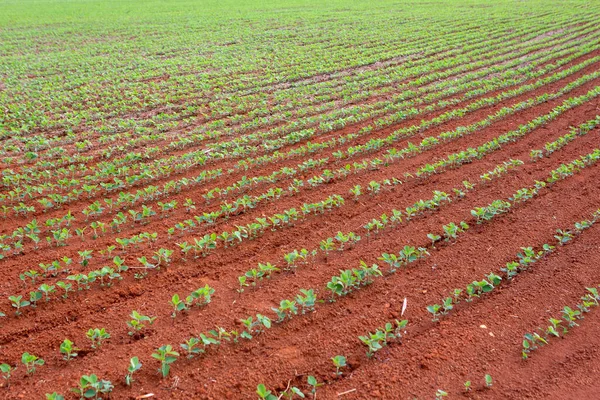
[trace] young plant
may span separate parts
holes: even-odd
[[[75,347],[73,342],[69,339],[65,339],[61,344],[60,347],[60,351],[63,355],[63,358],[67,361],[69,361],[74,358],[78,355],[76,351],[80,350],[79,349]]]
[[[273,306],[272,310],[275,311],[279,319],[276,321],[280,323],[283,322],[286,318],[291,319],[293,315],[297,315],[297,311],[296,302],[285,299],[281,300],[279,308]]]
[[[178,352],[174,351],[171,345],[163,345],[155,351],[152,355],[152,357],[160,361],[161,365],[158,370],[164,379],[169,374],[170,370],[170,365],[176,361],[179,356]]]
[[[42,359],[34,355],[27,352],[26,352],[22,354],[21,362],[25,365],[27,374],[30,375],[34,373],[35,373],[37,367],[40,366],[44,365],[45,361]]]
[[[23,300],[23,296],[18,295],[20,296],[10,296],[9,299],[11,301],[12,307],[16,308],[15,314],[18,316],[22,314],[21,312],[21,308],[31,305],[29,301]]]
[[[302,310],[302,314],[309,312],[314,311],[315,307],[315,303],[317,302],[317,298],[315,294],[313,289],[305,290],[307,289],[300,289],[301,294],[298,294],[295,299],[300,306]]]
[[[465,392],[469,392],[471,389],[471,381],[466,381],[465,383],[464,381],[464,386]]]
[[[10,382],[9,382],[11,375],[17,368],[12,368],[9,364],[3,363],[4,364],[0,364],[0,373],[1,371],[3,377],[6,381],[7,388],[11,387],[10,386]]]
[[[128,371],[126,376],[125,377],[125,382],[127,386],[132,386],[130,385],[134,382],[133,375],[133,374],[141,369],[143,363],[139,362],[139,361],[138,357],[132,357],[129,362],[129,365],[127,371]]]
[[[438,304],[433,304],[435,305],[431,305],[427,306],[427,311],[429,311],[432,315],[432,321],[435,322],[439,321],[439,315],[440,311],[442,308],[442,306]]]
[[[270,329],[272,325],[271,320],[267,317],[260,314],[256,314],[256,321],[253,320],[253,317],[248,317],[246,320],[242,319],[241,321],[247,329],[240,334],[241,337],[249,340],[253,338],[253,336],[261,333],[265,330],[262,328]]]
[[[105,328],[92,328],[94,329],[89,329],[86,335],[91,341],[92,342],[91,346],[93,349],[100,348],[101,346],[103,341],[106,340],[110,338],[110,334],[107,333]]]
[[[177,313],[188,309],[188,307],[184,301],[179,298],[181,297],[177,294],[174,294],[172,297],[171,301],[170,301],[173,308],[173,312],[171,315],[172,318],[175,318],[177,315]]]
[[[268,390],[264,384],[258,384],[256,392],[257,394],[261,400],[278,400],[278,397],[272,394],[272,392]]]
[[[336,368],[336,375],[341,377],[342,373],[341,371],[340,373],[340,369],[346,366],[346,359],[344,356],[340,355],[336,355],[335,357],[331,358],[331,359],[333,363]]]
[[[82,398],[91,399],[96,399],[101,400],[100,395],[104,394],[108,394],[112,391],[114,387],[110,381],[106,380],[101,380],[94,374],[88,375],[83,375],[80,379],[78,388],[73,389],[73,392],[80,395]]]
[[[186,351],[187,355],[187,358],[193,358],[195,355],[203,353],[205,351],[202,349],[197,347],[200,343],[200,339],[193,337],[191,337],[191,338],[185,341],[185,343],[179,345]]]
[[[309,375],[307,378],[307,382],[308,384],[311,388],[311,394],[313,394],[313,398],[316,399],[316,394],[317,388],[324,385],[324,383],[318,383],[317,379],[313,376]]]
[[[436,234],[430,233],[426,236],[431,240],[432,244],[432,247],[435,248],[435,243],[441,239],[441,236]]]
[[[136,331],[138,332],[145,328],[145,321],[151,325],[155,321],[157,317],[151,317],[140,314],[137,311],[133,310],[131,314],[131,320],[126,323],[133,331],[128,332],[129,335],[133,335]]]
[[[491,388],[493,383],[492,375],[486,374],[484,378],[485,380],[485,385],[487,388]]]

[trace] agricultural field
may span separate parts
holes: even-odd
[[[435,0],[431,1],[191,0],[0,0],[0,351],[0,399],[545,399],[595,399],[600,391],[600,267],[600,1]]]

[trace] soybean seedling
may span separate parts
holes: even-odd
[[[11,376],[11,375],[17,368],[12,368],[9,364],[3,363],[5,364],[0,364],[0,371],[7,384],[7,389],[10,385],[9,381]]]
[[[114,387],[110,381],[106,380],[102,380],[98,378],[95,374],[88,375],[90,376],[84,375],[79,379],[79,387],[72,390],[74,393],[81,395],[82,398],[87,398],[100,399],[99,395],[111,393]]]
[[[10,296],[9,299],[11,301],[12,305],[16,310],[15,315],[19,316],[22,314],[21,311],[21,307],[25,307],[30,305],[30,302],[26,300],[23,300],[23,296],[18,295],[20,296]]]
[[[127,333],[132,336],[137,331],[141,331],[145,326],[144,322],[148,322],[151,326],[157,317],[150,317],[139,314],[137,311],[133,310],[131,316],[132,320],[128,321],[127,325],[134,330]]]
[[[317,379],[313,376],[308,376],[307,378],[307,382],[311,387],[311,393],[313,394],[313,398],[316,399],[316,394],[317,388],[324,385],[323,383],[318,383]]]
[[[141,369],[143,363],[139,362],[139,361],[138,357],[132,357],[129,362],[128,371],[127,375],[125,377],[125,382],[129,387],[134,382],[133,375],[133,374]]]
[[[26,352],[22,354],[22,358],[21,360],[24,365],[25,365],[27,374],[29,375],[35,373],[37,365],[38,366],[42,366],[46,362],[42,359],[36,356],[27,352]]]
[[[169,374],[170,370],[170,365],[176,361],[179,356],[178,352],[174,351],[171,345],[163,345],[155,351],[152,355],[152,357],[160,361],[161,365],[158,370],[162,375],[164,379]]]
[[[464,384],[465,392],[469,392],[471,389],[471,381],[466,381]]]
[[[432,247],[435,248],[435,243],[441,239],[441,236],[436,234],[430,233],[426,236],[431,240],[432,244]]]
[[[67,361],[69,361],[74,358],[77,357],[78,353],[77,355],[76,351],[80,350],[74,346],[74,344],[70,339],[66,339],[61,343],[60,348],[60,352],[63,354],[63,358]]]
[[[487,388],[491,388],[493,383],[492,376],[488,374],[486,374],[484,378],[485,380],[485,385]]]
[[[278,398],[274,395],[273,395],[271,391],[267,390],[266,386],[263,384],[258,384],[256,392],[261,400],[278,400]]]
[[[90,339],[92,343],[91,346],[93,349],[100,348],[102,344],[103,341],[109,338],[110,338],[110,334],[107,333],[105,328],[94,328],[87,331],[86,336]]]
[[[340,355],[336,355],[335,357],[331,358],[331,359],[333,363],[336,368],[336,375],[341,377],[342,373],[340,371],[340,369],[346,366],[346,359],[344,356]]]

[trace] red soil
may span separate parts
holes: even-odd
[[[464,302],[438,323],[432,322],[425,306],[439,302],[452,291],[501,268],[524,247],[553,242],[556,229],[568,229],[600,207],[600,173],[596,165],[558,183],[531,200],[481,226],[475,224],[469,210],[505,198],[547,176],[549,171],[600,146],[600,129],[596,129],[536,163],[530,161],[529,153],[600,113],[598,98],[567,112],[549,124],[479,160],[422,180],[414,179],[376,197],[362,196],[359,202],[353,202],[347,191],[354,185],[415,171],[418,167],[456,151],[481,144],[551,110],[567,98],[579,96],[600,84],[596,79],[558,99],[518,113],[483,130],[377,171],[370,171],[258,207],[245,214],[181,239],[169,240],[165,230],[175,222],[189,218],[181,208],[167,219],[155,219],[148,225],[82,242],[72,237],[67,247],[32,251],[0,261],[5,278],[0,286],[0,299],[15,294],[29,295],[18,277],[23,271],[66,255],[77,261],[77,250],[88,248],[100,250],[120,238],[144,231],[160,233],[158,243],[122,255],[128,265],[137,265],[136,258],[213,231],[217,232],[336,193],[346,196],[346,205],[320,217],[313,217],[228,250],[221,248],[204,258],[184,262],[177,251],[172,265],[136,281],[131,270],[113,287],[74,293],[66,300],[54,299],[16,317],[6,301],[1,309],[9,316],[0,320],[0,362],[17,363],[24,351],[41,356],[47,362],[29,377],[22,366],[12,375],[10,388],[0,388],[0,398],[40,398],[41,394],[56,391],[67,394],[82,374],[93,373],[116,384],[110,399],[130,399],[152,392],[157,399],[253,399],[257,383],[264,383],[272,390],[283,390],[291,383],[307,392],[306,376],[313,375],[326,384],[318,389],[318,399],[432,398],[440,388],[459,398],[465,380],[472,380],[474,389],[463,397],[498,399],[569,399],[596,398],[599,389],[598,372],[600,314],[594,309],[568,335],[535,352],[529,361],[521,360],[521,337],[559,314],[563,306],[575,304],[588,287],[600,284],[600,227],[595,226],[492,293],[471,303]],[[150,354],[164,343],[177,347],[190,337],[219,326],[242,331],[241,319],[260,312],[274,318],[271,309],[282,299],[294,297],[300,288],[313,288],[324,299],[326,282],[341,269],[356,267],[361,259],[372,265],[382,252],[396,252],[406,244],[427,246],[426,233],[440,231],[442,224],[464,220],[473,226],[455,242],[431,250],[431,256],[332,303],[319,304],[314,313],[296,316],[249,341],[225,344],[189,361],[181,356],[166,379],[159,379],[157,362]],[[440,209],[368,239],[362,225],[373,218],[430,197],[433,190],[451,191],[465,180],[478,183],[480,175],[509,159],[522,159],[526,164]],[[239,295],[237,277],[263,261],[283,266],[282,255],[294,249],[317,247],[321,239],[351,230],[364,238],[350,250],[319,257],[292,273],[280,273]],[[409,324],[402,343],[391,343],[369,360],[358,337],[399,317],[405,297]],[[573,76],[500,105],[481,110],[422,133],[429,136],[480,120],[498,109],[558,88],[598,68],[596,63]],[[210,305],[171,318],[170,298],[175,292],[183,296],[207,283],[217,290]],[[154,325],[138,337],[128,336],[126,322],[132,310],[159,317]],[[112,336],[101,349],[91,350],[85,331],[104,326]],[[143,364],[131,389],[123,383],[129,358],[137,355]],[[57,349],[66,337],[82,349],[76,359],[66,363]],[[336,378],[330,358],[339,354],[346,356],[349,364]],[[173,197],[180,201],[191,196],[200,205],[202,188]],[[109,264],[96,253],[88,270]],[[222,187],[235,181],[241,173],[213,183]],[[483,375],[492,374],[494,387],[483,388]],[[275,166],[294,165],[302,160],[294,159]],[[71,208],[79,218],[83,203]],[[410,120],[392,128],[397,129],[417,122]],[[9,231],[17,225],[15,220],[2,228]],[[263,189],[250,189],[249,195],[261,193]],[[274,167],[266,167],[258,171],[266,174]],[[382,137],[393,129],[373,135]],[[223,161],[223,169],[233,164]]]

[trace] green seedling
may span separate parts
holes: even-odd
[[[89,329],[86,335],[91,341],[92,342],[91,346],[93,349],[100,348],[101,346],[103,341],[106,340],[110,338],[110,334],[107,333],[105,328],[92,328],[94,329]]]
[[[331,359],[333,363],[336,368],[336,375],[341,377],[342,373],[341,371],[340,373],[340,369],[346,366],[346,358],[341,355],[337,355],[332,358]]]
[[[141,369],[143,363],[139,362],[139,361],[138,357],[132,357],[129,362],[128,371],[126,376],[125,377],[125,382],[127,386],[132,386],[130,385],[134,382],[133,375],[133,374]]]
[[[133,310],[131,314],[131,320],[127,322],[127,325],[134,330],[129,332],[128,331],[129,335],[133,335],[136,331],[140,331],[145,328],[145,321],[150,325],[155,321],[157,317],[151,317],[140,314],[137,311]]]
[[[15,314],[18,316],[22,314],[21,311],[22,308],[30,305],[30,301],[23,300],[23,296],[18,295],[20,296],[10,296],[9,299],[11,301],[12,307],[16,308]]]
[[[73,342],[69,339],[66,339],[61,343],[60,347],[60,351],[63,355],[63,358],[67,361],[69,361],[74,358],[78,356],[77,352],[79,349],[75,347]]]
[[[318,383],[317,379],[313,376],[309,375],[307,378],[307,382],[308,384],[311,388],[311,393],[313,394],[313,398],[317,398],[316,397],[317,388],[324,385],[324,383]]]
[[[34,373],[35,373],[37,367],[40,366],[44,365],[45,361],[42,359],[34,355],[27,352],[26,352],[22,354],[21,362],[25,365],[27,374],[30,375]]]
[[[464,384],[464,386],[465,392],[469,392],[471,389],[471,381],[466,381]]]
[[[272,392],[268,390],[264,384],[258,384],[256,392],[259,397],[259,399],[266,400],[278,400],[278,397],[272,394]]]
[[[160,361],[161,365],[158,370],[164,379],[169,374],[170,370],[170,366],[176,361],[179,356],[178,352],[174,351],[171,345],[163,345],[155,351],[152,355],[152,357]]]
[[[100,396],[104,394],[108,394],[112,391],[114,387],[110,381],[106,380],[101,380],[94,374],[88,375],[83,375],[80,379],[78,388],[73,389],[73,392],[79,395],[83,398],[90,399],[101,400]]]
[[[2,374],[2,376],[6,381],[7,388],[10,387],[10,379],[13,372],[18,368],[14,368],[9,365],[10,364],[2,363],[4,364],[0,364],[0,371]]]
[[[485,385],[487,388],[491,388],[493,383],[492,376],[488,374],[486,374],[484,378],[485,380]]]

